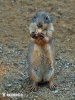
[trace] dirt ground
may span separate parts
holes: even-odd
[[[0,0],[0,100],[75,100],[75,0],[29,0]],[[28,27],[31,21],[32,16],[39,11],[45,11],[49,13],[52,17],[55,30],[53,34],[53,37],[55,42],[56,50],[56,54],[55,71],[56,75],[54,81],[57,86],[55,91],[51,91],[47,86],[39,86],[39,88],[37,91],[33,91],[32,88],[32,83],[29,78],[28,73],[27,54],[28,46],[30,42],[29,32]],[[16,96],[18,93],[20,95]],[[12,96],[14,94],[16,95],[14,96]]]

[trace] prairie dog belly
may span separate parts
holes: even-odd
[[[52,71],[51,66],[50,58],[49,51],[51,50],[48,50],[47,46],[50,47],[48,46],[50,45],[46,45],[46,47],[42,48],[35,44],[32,55],[32,62],[33,66],[31,66],[32,68],[32,73],[35,74],[36,77],[40,78],[41,81],[43,79],[45,82],[47,80]],[[49,49],[50,49],[51,48],[49,48]]]

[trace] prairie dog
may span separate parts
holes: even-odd
[[[55,75],[54,73],[55,59],[55,49],[52,36],[52,31],[53,33],[54,29],[53,25],[52,20],[48,13],[44,12],[39,12],[37,13],[33,16],[32,21],[30,24],[29,28],[30,34],[31,42],[29,46],[28,55],[29,73],[29,75],[31,79],[35,85],[36,88],[36,84],[42,81],[44,82],[48,82],[49,83],[49,87],[53,89],[55,88],[55,86],[52,81]]]

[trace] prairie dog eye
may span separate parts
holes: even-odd
[[[45,20],[48,20],[49,19],[47,15],[45,18]]]
[[[32,17],[35,19],[36,19],[36,16]]]
[[[44,23],[47,23],[47,25],[50,21],[49,16],[45,16],[44,21]]]

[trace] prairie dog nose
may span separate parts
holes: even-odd
[[[38,28],[42,28],[43,26],[44,25],[40,22],[37,24]]]

